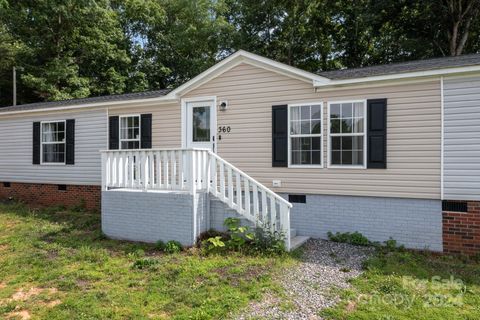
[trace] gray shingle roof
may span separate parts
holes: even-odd
[[[334,80],[342,80],[367,77],[387,75],[411,72],[425,71],[429,70],[449,68],[480,65],[480,54],[472,54],[468,55],[464,55],[455,57],[446,57],[413,61],[400,63],[395,63],[359,68],[322,72],[318,75]]]
[[[160,90],[143,92],[104,96],[76,99],[58,101],[34,103],[0,108],[0,113],[4,112],[13,111],[24,111],[29,110],[50,108],[72,106],[88,103],[97,103],[104,102],[123,101],[141,99],[155,98],[164,96],[172,90],[169,89]]]

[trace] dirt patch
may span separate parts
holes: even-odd
[[[0,244],[0,252],[5,251],[9,248],[9,246],[5,244]]]
[[[62,303],[61,300],[57,299],[55,300],[49,301],[44,303],[45,306],[49,308],[52,308]]]
[[[31,317],[30,313],[26,310],[20,310],[18,311],[13,311],[7,314],[6,315],[6,319],[17,319],[26,320],[31,319]]]
[[[0,282],[0,290],[5,288],[7,285],[5,282]]]
[[[25,291],[22,289],[20,289],[12,295],[10,301],[25,301],[34,296],[36,296],[40,294],[43,290],[44,289],[33,287],[28,290],[29,291]]]

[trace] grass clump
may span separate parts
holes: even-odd
[[[364,236],[362,234],[358,232],[354,232],[352,233],[348,232],[342,233],[338,232],[334,234],[332,232],[328,232],[327,234],[329,239],[332,241],[336,242],[347,243],[354,245],[365,246],[371,245],[371,242]]]

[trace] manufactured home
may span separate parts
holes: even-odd
[[[265,226],[284,233],[288,248],[296,247],[309,237],[326,238],[328,232],[360,232],[373,241],[384,241],[392,238],[409,248],[456,253],[474,254],[480,252],[480,55],[467,55],[313,74],[245,51],[238,51],[176,89],[14,106],[0,109],[0,198],[11,198],[39,205],[61,204],[70,206],[82,203],[89,208],[101,208],[103,232],[109,237],[139,241],[176,240],[192,246],[201,232],[210,229],[221,229],[225,216],[239,216],[247,223]]]

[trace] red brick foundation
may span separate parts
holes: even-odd
[[[467,202],[467,212],[443,212],[443,242],[444,252],[449,253],[472,255],[480,254],[480,202],[476,201]]]
[[[55,184],[41,184],[19,183],[10,182],[10,187],[6,187],[3,182],[0,182],[0,199],[4,200],[9,199],[18,200],[31,205],[48,206],[62,205],[68,207],[77,206],[84,203],[86,209],[91,210],[100,210],[101,192],[101,186],[85,185],[66,185],[66,190],[59,190],[59,185]]]

